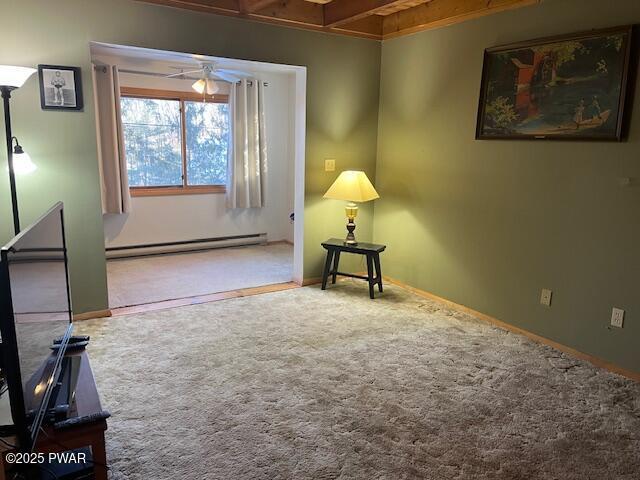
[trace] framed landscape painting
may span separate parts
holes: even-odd
[[[555,139],[578,140],[621,140],[625,99],[628,83],[632,28],[627,26],[617,28],[531,41],[485,50],[482,82],[476,134],[476,139]]]

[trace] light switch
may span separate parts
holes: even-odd
[[[325,171],[328,172],[335,171],[335,159],[325,159]]]

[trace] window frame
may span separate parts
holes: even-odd
[[[180,117],[181,154],[182,162],[182,186],[130,186],[129,190],[132,197],[175,195],[226,193],[226,185],[188,185],[187,154],[186,125],[185,101],[196,102],[223,103],[228,104],[230,96],[222,94],[205,95],[195,92],[177,91],[130,87],[120,87],[120,97],[171,100],[179,101]]]

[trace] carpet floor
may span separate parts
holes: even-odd
[[[549,348],[392,286],[377,300],[368,300],[364,282],[344,281],[326,291],[310,287],[130,316],[79,322],[76,329],[92,336],[90,354],[105,408],[113,413],[106,436],[112,480],[290,479],[548,479],[579,480],[639,479],[640,468],[640,385]]]
[[[290,282],[293,275],[293,246],[286,244],[274,244],[224,248],[205,251],[108,260],[107,267],[110,308],[116,308],[221,292],[272,284]]]

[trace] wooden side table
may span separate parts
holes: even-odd
[[[322,282],[322,290],[325,290],[329,275],[332,275],[332,284],[335,284],[337,275],[366,280],[369,285],[369,297],[374,300],[374,286],[378,285],[379,292],[383,292],[382,275],[379,255],[386,249],[386,245],[382,245],[360,242],[356,245],[345,245],[343,239],[332,238],[322,243],[327,252]],[[340,255],[342,252],[356,254],[365,255],[367,262],[367,276],[358,275],[349,273],[339,272],[338,270]]]

